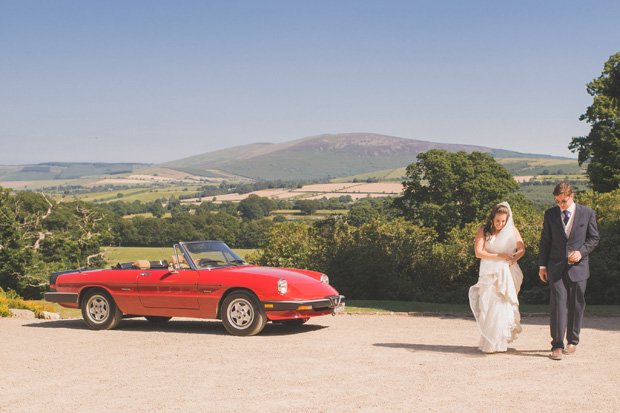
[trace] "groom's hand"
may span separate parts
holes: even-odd
[[[548,281],[548,277],[547,270],[546,268],[541,268],[539,271],[539,275],[540,279],[544,282],[546,282]]]
[[[574,250],[570,256],[571,260],[576,263],[580,261],[583,258],[581,253],[579,252],[581,251],[576,250],[575,252]]]

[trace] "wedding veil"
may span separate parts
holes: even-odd
[[[508,210],[509,214],[505,225],[499,232],[496,237],[494,244],[494,249],[500,251],[507,253],[513,253],[516,249],[517,245],[516,244],[515,228],[512,211],[508,203],[507,202],[503,202],[498,205],[505,206]]]

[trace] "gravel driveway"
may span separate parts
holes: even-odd
[[[548,359],[550,339],[547,316],[523,319],[524,332],[505,354],[483,355],[477,351],[478,332],[473,319],[387,315],[341,315],[316,318],[299,328],[269,324],[259,336],[235,337],[227,334],[220,322],[177,318],[163,325],[154,325],[141,318],[123,320],[116,330],[90,331],[79,318],[51,321],[0,319],[0,412],[113,410],[145,412],[160,411],[288,411],[292,412],[375,411],[575,411],[618,411],[620,407],[620,363],[615,349],[620,340],[620,317],[586,317],[577,354],[556,362]]]

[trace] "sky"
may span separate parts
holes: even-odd
[[[363,132],[445,143],[458,143],[577,158],[568,148],[572,137],[587,135],[590,126],[578,118],[592,102],[585,85],[601,75],[605,61],[620,50],[620,3],[616,0],[553,1],[375,0],[128,1],[0,0],[0,149],[2,166],[52,162],[122,162],[159,163],[256,142],[278,143],[324,134]]]

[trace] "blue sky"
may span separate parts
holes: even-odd
[[[283,142],[326,133],[367,132],[438,142],[474,144],[526,152],[575,157],[567,148],[572,136],[586,135],[590,127],[578,119],[592,101],[584,85],[599,76],[609,56],[620,51],[620,4],[617,0],[563,1],[378,1],[292,1],[56,1],[0,0],[0,141],[3,165],[59,161],[156,163],[256,142]]]

